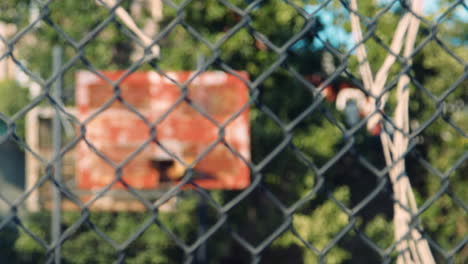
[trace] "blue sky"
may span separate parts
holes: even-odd
[[[317,14],[321,21],[325,26],[323,31],[318,34],[322,40],[327,41],[337,48],[340,45],[345,47],[346,51],[353,47],[354,43],[351,33],[344,30],[344,27],[333,23],[336,16],[345,14],[347,17],[347,13],[344,9],[338,10],[330,10],[322,9]],[[447,10],[446,6],[441,7],[440,0],[426,0],[424,3],[424,16],[426,17],[435,15],[439,16],[441,12]],[[455,12],[455,16],[459,19],[465,22],[468,22],[468,10],[460,5]],[[307,5],[303,8],[309,13],[315,12],[320,5]],[[319,49],[323,48],[323,44],[319,41],[315,41],[313,44],[313,49]],[[302,41],[297,42],[293,48],[301,48],[306,44]],[[388,4],[395,0],[378,0],[383,4]],[[393,6],[397,7],[398,3]]]

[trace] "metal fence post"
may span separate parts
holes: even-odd
[[[59,187],[55,187],[53,193],[52,223],[52,243],[57,245],[54,249],[54,263],[59,264],[61,256],[60,247],[59,243],[61,232],[61,195]],[[53,138],[54,158],[60,153],[62,141],[61,132],[60,111],[56,109],[54,118],[53,119]],[[54,74],[57,74],[60,70],[62,62],[62,48],[58,46],[53,46],[53,66]],[[54,98],[59,104],[61,103],[62,83],[62,74],[60,74],[55,82],[54,91]],[[58,158],[54,163],[54,172],[53,179],[57,184],[61,184],[61,158]]]

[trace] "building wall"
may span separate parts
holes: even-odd
[[[14,79],[15,77],[15,65],[12,59],[8,56],[0,60],[0,80],[9,79]],[[0,21],[0,34],[3,38],[8,39],[16,33],[16,26],[12,24],[5,23]],[[0,55],[2,55],[7,52],[8,52],[8,48],[7,47],[3,42],[4,41],[0,41]]]

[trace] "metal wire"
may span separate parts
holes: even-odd
[[[394,252],[399,242],[394,240],[391,246],[383,248],[374,241],[359,227],[360,215],[369,205],[378,201],[382,195],[393,198],[388,175],[397,161],[378,169],[373,161],[359,149],[362,131],[371,115],[381,115],[382,133],[393,134],[387,128],[404,133],[403,128],[397,127],[388,113],[378,110],[383,94],[394,91],[395,85],[402,76],[408,76],[417,93],[425,94],[434,107],[434,112],[425,122],[405,135],[410,141],[408,149],[398,160],[412,160],[440,179],[441,185],[433,195],[420,204],[417,212],[412,212],[410,226],[420,232],[435,252],[448,262],[453,261],[468,243],[467,233],[452,249],[442,248],[420,224],[420,216],[443,195],[447,195],[467,215],[468,205],[452,191],[450,175],[468,162],[468,151],[464,151],[445,173],[435,168],[417,148],[416,139],[440,118],[461,137],[468,138],[466,131],[447,114],[446,99],[467,80],[468,68],[466,62],[450,48],[438,34],[438,28],[448,14],[457,7],[467,8],[465,1],[456,1],[435,21],[429,21],[422,17],[417,17],[430,31],[425,39],[417,44],[411,57],[415,57],[430,42],[434,42],[465,68],[463,74],[440,95],[435,95],[420,82],[405,58],[393,53],[376,30],[377,23],[399,2],[405,12],[414,15],[406,1],[388,1],[381,12],[370,18],[350,8],[348,1],[319,1],[314,12],[307,12],[298,1],[282,1],[307,22],[291,38],[279,44],[271,39],[254,26],[254,13],[261,11],[268,1],[259,0],[248,1],[243,9],[226,0],[218,0],[219,4],[239,16],[239,20],[213,43],[185,20],[187,6],[193,2],[189,0],[178,3],[168,0],[163,1],[164,5],[174,9],[176,14],[173,20],[161,29],[150,45],[121,23],[115,11],[126,2],[122,0],[112,6],[106,5],[112,1],[100,1],[96,8],[107,8],[109,14],[80,40],[75,40],[52,19],[48,1],[33,1],[39,10],[39,16],[9,39],[0,34],[0,41],[7,47],[0,60],[12,59],[15,65],[42,87],[42,92],[11,117],[0,112],[0,119],[6,124],[7,130],[0,138],[0,142],[12,141],[34,158],[46,169],[44,175],[14,200],[0,192],[0,201],[8,205],[10,211],[0,220],[0,232],[13,223],[47,252],[47,263],[60,263],[62,246],[71,237],[80,235],[80,228],[87,225],[101,239],[115,250],[118,264],[126,261],[128,247],[152,226],[157,225],[182,253],[184,263],[208,262],[213,254],[205,247],[221,231],[249,255],[251,263],[259,263],[275,242],[288,232],[308,250],[314,253],[320,263],[325,262],[333,249],[340,246],[346,236],[353,234],[385,263],[394,261],[401,252]],[[122,180],[123,168],[156,139],[158,125],[181,103],[187,103],[219,129],[219,136],[189,165],[160,142],[156,142],[167,154],[188,167],[180,183],[166,190],[159,190],[147,195],[144,191],[134,188]],[[360,76],[355,75],[349,62],[358,46],[371,41],[377,43],[385,52],[393,55],[403,68],[384,86],[382,94],[368,94],[375,102],[374,110],[353,126],[345,126],[322,94],[328,85],[345,76],[358,88],[364,91]],[[86,126],[115,102],[119,102],[146,124],[151,132],[151,137],[120,163],[116,163],[99,150],[86,136]],[[188,100],[188,87],[192,81],[213,66],[235,76],[248,86],[250,98],[244,107],[222,123],[218,122],[199,106]],[[251,174],[251,185],[234,194],[228,202],[222,204],[214,198],[213,192],[206,190],[194,183],[192,166],[203,159],[217,144],[223,144],[235,156],[247,164]],[[170,80],[182,90],[182,96],[155,122],[150,121],[136,108],[122,98],[120,85],[124,79],[148,63],[159,74]],[[97,200],[116,191],[110,189],[117,183],[123,184],[127,195],[142,204],[149,217],[123,243],[118,243],[92,222],[90,206]],[[78,63],[85,65],[87,69],[107,82],[114,89],[114,95],[82,122],[61,103],[61,98],[54,95],[54,86]],[[85,202],[80,199],[79,193],[57,177],[56,169],[60,167],[64,157],[81,142],[85,142],[91,150],[116,170],[115,178],[109,185],[93,194],[93,198]],[[51,26],[65,44],[74,49],[75,55],[55,69],[49,79],[43,79],[15,56],[15,48],[19,40],[41,22]],[[60,130],[60,119],[80,129],[78,136],[54,152],[50,160],[34,150],[16,133],[17,123],[29,112],[40,107],[41,102],[48,102],[55,110],[54,128]],[[110,24],[116,25],[121,33],[134,44],[144,49],[142,56],[129,66],[124,74],[114,82],[101,73],[85,55],[85,48]],[[163,70],[153,52],[175,28],[182,26],[192,38],[207,46],[211,54],[198,67],[189,80],[179,84]],[[228,144],[224,138],[226,127],[248,107],[256,109],[276,126],[279,140],[266,143],[272,146],[265,155],[255,161],[249,161]],[[347,221],[326,245],[320,248],[306,239],[292,222],[304,206],[312,204],[316,199],[330,201],[346,215]],[[209,226],[203,224],[205,213],[199,214],[199,236],[191,243],[187,243],[160,219],[161,207],[170,200],[187,192],[196,193],[203,202],[200,211],[213,210],[218,218]],[[333,46],[317,32],[319,11],[339,2],[345,10],[359,16],[366,30],[361,43],[355,43],[351,49],[345,52]],[[222,59],[224,45],[236,34],[244,29],[271,53],[272,63],[251,80],[244,79]],[[273,163],[289,162],[279,158],[287,150],[315,175],[315,184],[302,195],[291,193],[291,197],[300,197],[290,203],[285,203],[265,181],[268,168]],[[313,98],[305,108],[288,121],[278,115],[276,110],[263,100],[267,92],[262,85],[278,70],[283,70],[304,87],[303,93],[313,94]],[[319,164],[296,145],[298,127],[312,116],[318,116],[330,124],[340,133],[343,143],[331,158]],[[251,242],[239,231],[232,215],[235,209],[257,192],[280,214],[272,231],[257,243]],[[293,56],[295,44],[310,35],[338,62],[337,68],[317,85],[311,83],[287,60]],[[352,166],[360,167],[373,177],[374,188],[351,207],[333,194],[335,179],[329,177],[336,166],[343,166],[342,159],[350,154],[357,162]],[[55,192],[55,217],[51,224],[53,239],[49,243],[22,222],[26,216],[18,211],[29,197],[46,183],[51,183]],[[79,209],[80,214],[73,224],[65,229],[61,228],[60,199],[70,199]],[[190,192],[182,188],[188,184],[194,188]],[[164,47],[159,55],[164,59]],[[383,156],[379,147],[375,152]]]

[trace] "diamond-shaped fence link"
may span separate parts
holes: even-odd
[[[379,1],[227,0],[97,0],[81,1],[6,0],[0,3],[0,263],[435,263],[468,263],[468,176],[468,100],[466,27],[468,7],[465,1],[383,0]]]

